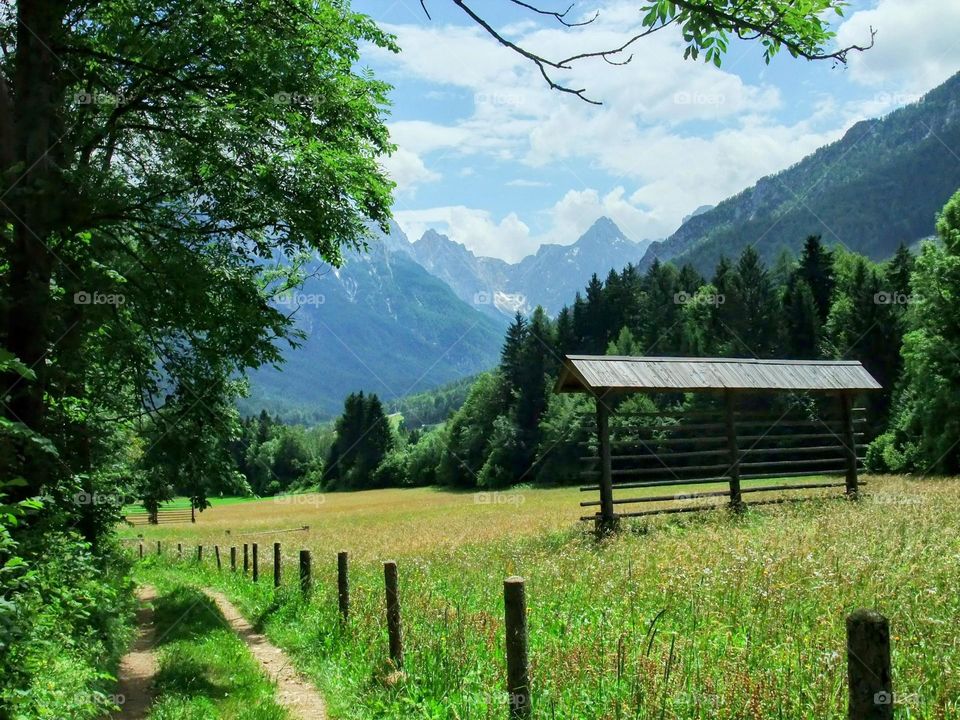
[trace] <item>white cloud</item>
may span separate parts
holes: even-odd
[[[416,153],[404,148],[398,148],[392,155],[383,159],[382,164],[384,168],[397,185],[397,193],[413,196],[418,185],[436,181],[442,178],[440,174],[427,168],[423,161]]]
[[[501,257],[510,261],[518,260],[534,251],[539,243],[531,239],[529,227],[513,212],[496,222],[488,211],[464,206],[447,206],[415,210],[402,210],[395,212],[395,219],[411,240],[419,239],[427,229],[435,229],[450,236],[478,255]]]
[[[913,94],[921,93],[946,80],[960,68],[960,37],[957,32],[960,22],[960,4],[954,0],[880,0],[874,8],[853,13],[838,29],[838,45],[864,44],[868,39],[871,25],[877,32],[875,47],[863,53],[852,53],[848,60],[850,75],[854,80],[889,96],[905,95],[898,104],[909,102]]]
[[[848,78],[877,89],[873,100],[840,102],[830,96],[809,105],[806,118],[785,120],[779,114],[790,109],[778,88],[764,81],[748,82],[730,70],[684,60],[681,36],[668,30],[636,43],[630,64],[617,68],[598,60],[581,63],[556,78],[572,87],[585,87],[605,104],[601,108],[549,89],[531,63],[499,45],[474,25],[393,25],[385,28],[396,34],[405,52],[392,58],[389,72],[435,85],[438,90],[467,101],[468,113],[454,120],[407,120],[391,124],[391,135],[398,145],[432,166],[446,158],[479,166],[480,159],[509,174],[506,187],[554,187],[563,179],[574,188],[541,213],[536,234],[513,212],[498,220],[486,209],[458,204],[459,197],[444,207],[398,212],[398,220],[413,238],[434,225],[478,253],[515,260],[544,242],[571,243],[600,215],[608,215],[634,240],[666,237],[699,204],[713,204],[796,162],[819,147],[838,138],[855,120],[881,114],[912,99],[909,93],[933,86],[960,66],[960,43],[953,37],[960,22],[960,2],[938,0],[879,0],[874,9],[854,13],[839,29],[840,43],[862,42],[871,23],[879,30],[876,49],[851,56]],[[603,4],[598,21],[585,28],[569,29],[523,22],[509,27],[512,39],[549,57],[564,57],[572,52],[616,46],[640,22],[636,0],[614,0]],[[607,175],[607,188],[598,191],[598,172]],[[414,164],[408,169],[416,182],[418,168]]]

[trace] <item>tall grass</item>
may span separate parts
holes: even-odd
[[[315,590],[307,601],[297,591],[292,553],[299,545],[286,540],[284,587],[275,593],[265,570],[260,583],[190,561],[147,560],[139,571],[146,579],[167,576],[224,589],[325,691],[334,718],[503,718],[506,714],[502,579],[516,573],[527,578],[535,718],[807,718],[819,720],[846,717],[844,617],[857,606],[873,607],[889,617],[894,635],[894,685],[903,718],[960,717],[960,485],[954,481],[912,482],[888,479],[871,484],[873,496],[858,504],[836,499],[751,511],[739,518],[722,512],[681,520],[659,520],[633,525],[620,536],[598,543],[578,526],[550,530],[538,514],[538,492],[526,491],[524,504],[511,510],[540,528],[534,535],[505,533],[494,539],[452,541],[468,518],[470,508],[435,519],[432,551],[426,537],[407,538],[387,522],[377,526],[359,508],[352,533],[348,516],[335,519],[345,531],[338,544],[313,542]],[[387,663],[382,565],[362,552],[352,566],[353,617],[346,628],[337,623],[335,550],[384,545],[387,539],[394,541],[400,561],[406,664],[402,674]]]

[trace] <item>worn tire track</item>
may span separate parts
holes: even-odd
[[[295,670],[286,653],[274,645],[263,635],[256,631],[224,594],[203,588],[204,593],[213,600],[230,626],[245,643],[253,656],[258,660],[269,678],[277,685],[277,701],[288,710],[293,717],[303,720],[325,720],[327,716],[323,699],[312,683]]]

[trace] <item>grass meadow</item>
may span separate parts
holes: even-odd
[[[148,558],[136,570],[141,580],[163,584],[205,585],[223,590],[323,690],[332,718],[505,718],[502,580],[515,573],[527,579],[535,718],[842,718],[846,716],[845,616],[856,607],[876,608],[891,620],[898,718],[960,718],[960,482],[871,477],[867,495],[859,504],[835,498],[751,510],[739,517],[722,512],[632,522],[618,536],[598,542],[580,521],[578,489],[523,489],[496,494],[464,494],[424,489],[299,496],[211,507],[195,525],[125,528],[122,534],[133,542],[142,533]],[[384,559],[398,560],[406,655],[403,674],[388,663],[382,565]],[[351,552],[352,616],[346,627],[337,622],[336,551]],[[229,546],[258,542],[261,563],[259,583],[228,570]],[[313,550],[314,591],[304,599],[297,588],[296,552],[303,547]],[[272,542],[283,544],[283,586],[272,588]],[[211,545],[220,545],[226,567],[216,571]],[[205,545],[203,563],[195,562],[195,545]],[[175,543],[184,543],[184,561],[175,560]],[[272,532],[309,524],[308,532]],[[155,557],[155,541],[162,542],[163,557]]]

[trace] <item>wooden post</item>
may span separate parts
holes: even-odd
[[[337,558],[338,584],[338,601],[341,618],[345,623],[349,618],[350,597],[349,592],[348,559],[348,553],[345,551],[339,551]]]
[[[162,555],[161,554],[161,542],[157,540],[156,547],[156,551],[158,556]]]
[[[386,595],[386,612],[389,641],[389,653],[394,666],[399,669],[403,667],[403,646],[401,616],[399,596],[397,565],[395,561],[386,561],[384,565],[384,571]]]
[[[222,566],[221,561],[221,557],[219,547],[219,545],[215,545],[214,550],[215,548],[215,552],[216,566],[219,571]]]
[[[305,594],[309,593],[311,589],[311,554],[309,550],[300,550],[299,555],[299,574],[301,591]]]
[[[247,543],[243,543],[243,572],[245,576],[249,571],[249,548]]]
[[[514,720],[525,720],[531,716],[530,679],[529,665],[527,611],[523,578],[514,576],[507,578],[504,583],[505,631],[507,667],[507,687],[509,706],[509,719]]]
[[[202,556],[203,546],[198,544],[197,549],[197,561],[198,563],[202,562]]]
[[[257,582],[259,575],[258,550],[258,544],[253,542],[252,547],[252,578],[253,582]]]
[[[191,523],[195,523],[196,522],[195,515],[195,505],[193,500],[191,498]]]
[[[730,467],[728,472],[730,493],[730,507],[737,511],[743,509],[740,480],[740,456],[736,432],[734,394],[729,391],[725,391],[725,415]]]
[[[178,560],[182,560],[183,555],[182,544],[183,543],[177,543]]]
[[[843,428],[843,440],[847,467],[846,472],[846,492],[849,497],[854,498],[858,497],[858,480],[857,459],[856,438],[854,428],[852,408],[852,397],[850,393],[845,392],[840,394],[841,417]]]
[[[237,550],[236,546],[230,546],[230,559],[231,571],[236,571],[237,567]]]
[[[888,620],[877,612],[864,609],[860,609],[849,615],[846,621],[849,695],[848,720],[891,720],[894,716],[894,698],[892,684],[890,636]]]
[[[612,479],[612,459],[609,428],[609,408],[606,403],[606,395],[596,397],[597,434],[600,463],[600,517],[597,522],[596,531],[600,534],[609,532],[615,529],[616,522],[614,513]]]
[[[144,552],[143,545],[142,541],[140,542],[139,543],[139,559],[142,560],[144,556]]]
[[[279,542],[275,542],[273,546],[273,565],[274,587],[277,588],[281,586],[281,545]]]

